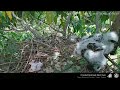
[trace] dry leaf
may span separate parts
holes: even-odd
[[[41,52],[38,52],[35,56],[35,57],[40,58],[43,60],[44,59],[48,59],[49,57],[49,55],[45,53]]]
[[[51,49],[53,52],[60,52],[59,48],[55,47]]]

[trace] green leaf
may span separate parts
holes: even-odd
[[[65,23],[61,18],[61,22],[60,27],[61,25],[64,29],[65,25]]]
[[[101,15],[100,19],[101,17],[101,22],[104,22],[109,19],[109,15]]]
[[[77,15],[80,21],[80,14],[78,13]]]
[[[46,14],[46,20],[48,24],[51,24],[53,22],[55,15],[56,14],[52,11],[47,11]]]
[[[72,71],[76,73],[80,71],[80,66],[73,66],[72,69]]]
[[[0,48],[3,48],[4,44],[1,40],[0,43]]]
[[[6,13],[10,20],[12,20],[12,11],[6,11]]]
[[[57,20],[58,16],[57,15],[54,17],[54,21],[56,25],[57,24]]]

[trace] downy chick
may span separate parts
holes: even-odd
[[[84,55],[83,55],[86,60],[92,65],[94,70],[97,72],[101,70],[102,69],[104,69],[107,63],[107,59],[106,58],[103,54],[103,50],[97,51],[95,52],[89,49],[84,51]]]

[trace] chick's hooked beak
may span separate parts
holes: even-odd
[[[87,45],[87,49],[88,48],[94,51],[99,51],[104,49],[100,46],[96,46],[96,44],[94,43],[90,43]]]

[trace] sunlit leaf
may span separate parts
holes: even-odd
[[[61,22],[60,27],[61,25],[64,29],[65,25],[65,21],[61,18],[60,20]]]
[[[5,11],[2,11],[2,14],[5,18],[6,14],[5,16]]]
[[[55,24],[57,24],[57,20],[58,16],[55,16],[54,19]]]
[[[12,20],[12,11],[6,11],[6,13],[10,20]]]
[[[47,11],[46,14],[46,20],[48,24],[51,24],[53,22],[55,15],[56,14],[52,11]]]
[[[80,13],[80,16],[84,16],[84,12],[82,10]],[[80,18],[80,17],[79,16],[79,18]]]
[[[104,22],[109,19],[109,16],[107,15],[103,15],[99,18],[101,18],[101,22]]]

